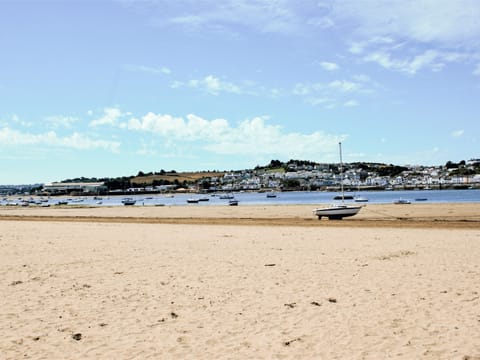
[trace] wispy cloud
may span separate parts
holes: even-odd
[[[95,127],[95,126],[108,125],[116,125],[119,119],[120,119],[124,116],[130,115],[127,113],[128,114],[124,114],[117,108],[106,108],[105,107],[103,116],[90,122],[90,126]]]
[[[459,138],[463,136],[464,134],[464,130],[462,129],[460,130],[453,131],[452,134],[451,132],[452,137],[457,138]]]
[[[475,0],[457,0],[453,1],[445,0],[432,1],[428,0],[418,0],[414,2],[406,2],[402,0],[383,1],[373,0],[366,0],[362,1],[334,1],[335,5],[332,12],[337,21],[344,21],[353,22],[357,35],[364,38],[385,37],[390,37],[424,43],[434,42],[446,46],[466,46],[479,45],[480,33],[480,4]]]
[[[33,122],[31,121],[26,120],[22,118],[16,114],[13,114],[11,117],[11,122],[16,125],[19,126],[27,128],[29,128],[33,126]]]
[[[339,69],[339,65],[335,63],[331,62],[328,62],[324,61],[319,63],[320,67],[327,71],[334,71]]]
[[[121,67],[126,71],[135,72],[137,72],[150,74],[157,75],[169,75],[171,74],[171,70],[169,68],[165,67],[152,67],[141,65],[136,65],[126,64]]]
[[[470,63],[478,59],[480,52],[480,3],[474,0],[439,1],[421,0],[407,3],[401,0],[387,1],[367,0],[359,2],[337,2],[332,11],[337,22],[342,23],[347,23],[353,26],[349,36],[355,40],[350,42],[349,48],[350,54],[359,55],[363,61],[375,63],[389,70],[402,72],[409,75],[413,75],[422,70],[439,71],[448,65],[454,63]]]
[[[0,129],[0,143],[3,145],[24,146],[37,145],[44,145],[58,147],[72,148],[80,150],[84,150],[103,149],[114,153],[119,151],[121,143],[112,141],[93,139],[85,135],[75,132],[71,135],[62,137],[57,135],[56,131],[51,131],[44,133],[27,133],[5,127],[6,128]]]
[[[325,6],[315,0],[305,0],[300,3],[288,0],[226,0],[222,1],[210,0],[197,1],[193,0],[178,0],[174,2],[167,0],[157,0],[153,2],[142,2],[130,0],[121,0],[123,4],[149,14],[151,26],[164,27],[177,27],[193,34],[206,31],[211,32],[235,34],[240,34],[240,29],[263,33],[290,34],[301,34],[306,27],[323,30],[333,27],[335,23],[333,18],[329,16],[329,6]]]
[[[350,100],[346,101],[343,105],[343,106],[348,107],[355,107],[359,105],[358,101],[354,100]]]
[[[243,81],[239,83],[234,83],[213,75],[208,75],[200,79],[193,79],[185,81],[175,81],[171,83],[170,87],[174,89],[185,88],[193,89],[213,95],[219,95],[222,93],[227,93],[241,95],[262,95],[270,97],[277,97],[281,95],[281,90],[276,88],[268,89],[264,86],[260,86],[254,82],[250,81]]]
[[[63,127],[65,128],[69,128],[73,126],[73,124],[77,123],[79,120],[78,118],[70,116],[57,115],[55,116],[47,116],[45,119],[46,123],[53,128],[59,128]]]
[[[351,98],[356,95],[363,96],[375,93],[375,88],[379,86],[369,79],[371,78],[364,75],[358,75],[354,77],[356,81],[346,80],[335,80],[323,83],[298,83],[293,87],[292,94],[302,97],[306,103],[316,106],[321,106],[327,109],[332,109],[342,106],[346,107],[359,106],[359,101]]]
[[[409,58],[397,59],[399,58],[394,58],[395,54],[384,50],[376,50],[362,57],[365,62],[374,62],[387,69],[403,72],[412,75],[423,69],[429,69],[432,71],[439,71],[444,68],[445,65],[449,63],[458,62],[467,58],[467,55],[458,53],[448,52],[443,52],[435,50],[426,50],[423,52]]]

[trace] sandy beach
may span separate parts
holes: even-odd
[[[30,208],[0,207],[0,287],[2,295],[0,310],[0,359],[377,359],[480,359],[480,204],[413,204],[408,205],[367,205],[358,216],[340,221],[318,220],[312,215],[312,206],[186,206],[93,208],[71,207]]]

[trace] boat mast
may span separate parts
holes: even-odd
[[[341,142],[339,142],[339,146],[340,162],[340,181],[341,187],[342,201],[342,205],[344,202],[344,194],[343,177],[343,168],[342,155],[342,151]]]

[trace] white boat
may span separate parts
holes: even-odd
[[[360,210],[363,206],[355,206],[343,204],[333,204],[329,206],[322,208],[318,208],[314,210],[314,214],[320,219],[323,217],[327,217],[331,220],[339,220],[345,217],[355,216]]]
[[[368,202],[368,199],[364,197],[360,196],[355,196],[354,199],[355,202]]]
[[[340,220],[345,217],[355,216],[360,210],[363,206],[355,205],[348,205],[344,203],[345,198],[344,194],[343,181],[343,171],[342,154],[341,141],[339,144],[340,161],[341,195],[342,204],[333,204],[327,207],[319,208],[313,210],[314,215],[318,217],[319,221],[323,217],[327,217],[331,220]]]
[[[234,195],[232,194],[224,194],[226,195],[222,195],[218,198],[222,199],[226,199],[228,200],[230,199],[234,199]]]
[[[399,199],[395,201],[394,200],[394,204],[411,204],[411,201],[404,199]]]
[[[275,192],[268,192],[266,195],[267,198],[276,198],[277,196]]]

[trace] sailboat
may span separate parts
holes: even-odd
[[[341,204],[333,204],[329,206],[321,208],[314,209],[313,212],[318,218],[320,220],[323,216],[327,217],[331,220],[340,220],[345,217],[355,216],[360,210],[362,206],[349,205],[345,204],[344,200],[345,200],[343,181],[343,172],[342,151],[341,142],[339,142],[340,164],[340,171],[341,193]]]

